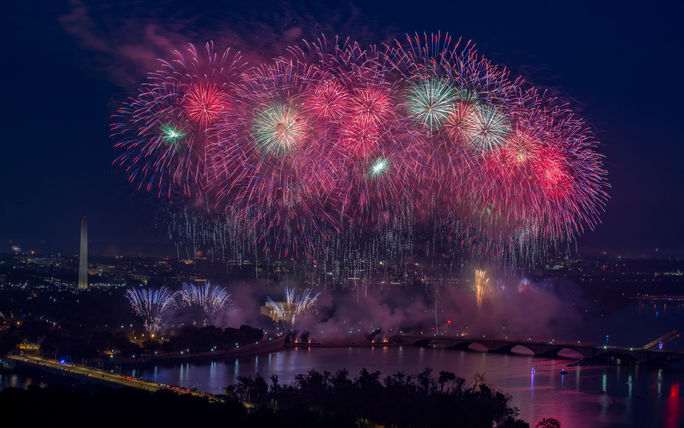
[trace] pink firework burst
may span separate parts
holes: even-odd
[[[350,100],[349,116],[348,120],[352,123],[356,123],[364,127],[379,127],[390,118],[394,111],[392,101],[387,90],[380,87],[368,87],[356,89]]]

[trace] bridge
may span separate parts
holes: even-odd
[[[684,360],[684,351],[668,351],[660,349],[653,349],[652,344],[661,342],[661,337],[643,347],[625,347],[576,343],[544,342],[528,340],[519,340],[470,337],[464,336],[452,336],[396,335],[389,338],[389,343],[422,347],[469,350],[492,353],[506,354],[525,353],[539,357],[576,359],[578,364],[586,364],[597,361],[610,362],[617,362],[626,364],[641,363],[659,364]],[[669,340],[672,336],[672,332],[665,335]],[[580,359],[567,355],[573,354]]]

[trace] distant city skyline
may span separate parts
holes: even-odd
[[[87,217],[83,216],[81,220],[80,242],[79,257],[79,266],[78,289],[84,289],[88,288],[88,234]]]

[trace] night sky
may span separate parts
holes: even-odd
[[[579,238],[580,252],[590,253],[606,249],[613,255],[636,256],[684,252],[684,228],[681,221],[684,198],[683,74],[684,64],[681,18],[684,8],[678,3],[657,3],[551,2],[521,6],[522,2],[339,2],[272,3],[260,2],[116,2],[110,7],[97,2],[15,2],[4,4],[0,24],[4,57],[0,71],[3,93],[0,109],[3,137],[0,159],[0,252],[7,252],[15,243],[25,249],[71,253],[77,251],[80,215],[89,216],[91,248],[97,254],[167,253],[169,245],[163,224],[162,204],[151,194],[138,193],[112,161],[115,155],[108,133],[109,117],[123,99],[132,94],[157,57],[183,42],[202,43],[212,38],[220,48],[232,44],[256,57],[269,58],[291,43],[320,34],[350,36],[363,41],[382,42],[409,32],[445,32],[474,41],[485,56],[567,101],[591,124],[601,145],[612,187],[602,224]]]

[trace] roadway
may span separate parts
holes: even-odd
[[[139,378],[109,372],[85,366],[67,363],[32,355],[11,355],[6,358],[35,368],[40,368],[48,370],[56,371],[76,377],[83,377],[98,382],[102,382],[115,385],[134,388],[150,392],[156,392],[162,390],[169,390],[180,394],[184,394],[207,398],[211,401],[222,401],[219,397],[195,390],[154,382]]]

